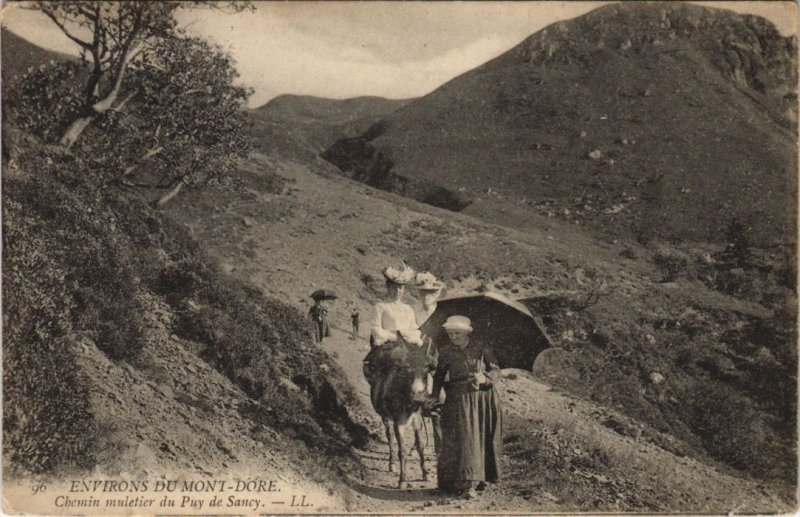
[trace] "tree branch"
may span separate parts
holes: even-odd
[[[98,20],[97,5],[93,6],[95,11],[93,12],[83,6],[79,5],[76,7],[78,12],[97,25]]]
[[[135,97],[138,92],[134,91],[113,108],[110,108],[114,111],[121,112],[124,107],[131,99]]]
[[[42,12],[51,19],[62,32],[71,40],[87,50],[91,50],[92,46],[91,44],[87,42],[82,40],[76,36],[72,34],[67,30],[66,25],[57,18],[54,13],[46,9],[41,9],[41,13]]]

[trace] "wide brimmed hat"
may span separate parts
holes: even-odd
[[[393,266],[390,266],[383,269],[382,272],[386,279],[396,284],[404,285],[410,282],[415,277],[415,271],[404,262],[403,261],[401,269]]]
[[[416,287],[418,290],[429,291],[437,291],[441,290],[445,287],[444,283],[436,279],[434,275],[428,272],[423,273],[418,273],[415,280],[416,282]]]
[[[472,332],[473,330],[470,319],[464,316],[455,315],[447,318],[444,324],[442,325],[444,329],[449,330],[460,330],[468,332]]]
[[[321,289],[311,293],[310,297],[315,300],[330,300],[337,299],[338,297],[335,292],[329,289]]]

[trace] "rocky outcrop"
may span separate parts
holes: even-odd
[[[773,97],[783,104],[791,104],[796,109],[786,111],[794,116],[792,120],[796,124],[796,113],[797,41],[796,36],[783,37],[772,23],[758,16],[742,15],[727,10],[713,9],[682,2],[641,3],[631,2],[605,6],[576,19],[557,23],[531,36],[512,51],[516,57],[529,64],[556,62],[567,63],[580,61],[588,49],[609,49],[634,54],[643,54],[663,52],[690,51],[707,60],[724,76],[738,85]]]
[[[361,136],[353,138],[341,138],[319,156],[337,166],[341,172],[353,179],[382,190],[399,194],[435,206],[453,211],[461,211],[472,202],[458,193],[432,182],[399,175],[393,172],[394,163],[386,154],[372,146],[371,141],[380,136],[387,130],[386,122],[378,122]]]

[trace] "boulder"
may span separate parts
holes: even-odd
[[[574,357],[572,353],[562,348],[548,348],[540,353],[535,360],[532,369],[533,376],[538,380],[549,382],[556,380],[575,379],[579,379],[580,375],[574,364]]]

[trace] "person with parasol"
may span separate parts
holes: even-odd
[[[330,329],[327,318],[330,301],[336,299],[337,295],[333,291],[325,289],[320,289],[309,295],[314,300],[314,304],[310,309],[308,315],[313,327],[315,343],[319,344],[323,342],[324,338],[331,335]]]
[[[485,488],[487,482],[497,482],[500,478],[500,461],[502,454],[502,414],[499,396],[493,388],[491,372],[500,370],[498,364],[491,350],[481,342],[470,337],[473,328],[469,318],[459,315],[449,316],[443,325],[448,337],[447,343],[440,343],[438,363],[434,375],[434,383],[431,401],[436,402],[443,387],[446,395],[441,418],[442,433],[449,438],[443,441],[437,464],[438,485],[443,491],[462,494],[468,497],[475,497],[476,491]]]

